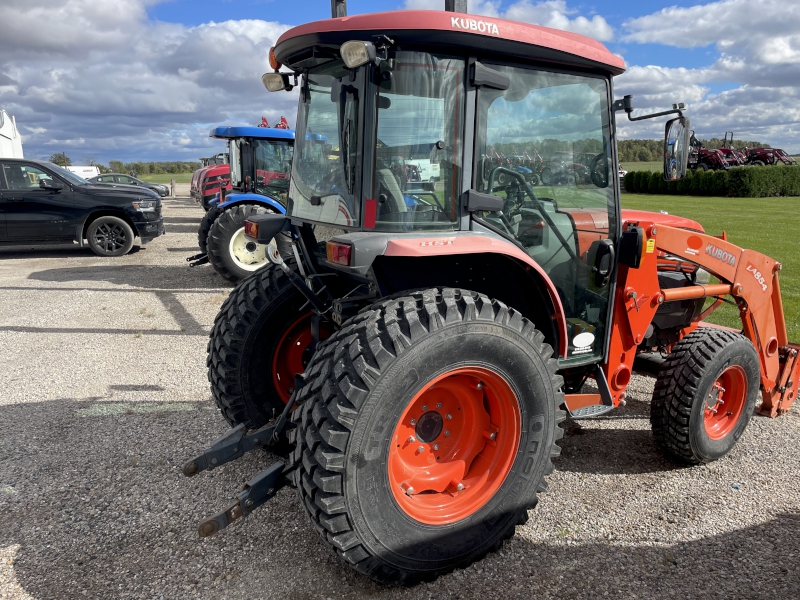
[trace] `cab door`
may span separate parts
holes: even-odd
[[[507,75],[507,81],[478,88],[477,105],[474,187],[478,191],[503,198],[503,211],[474,213],[475,218],[520,245],[545,271],[557,289],[566,313],[568,336],[567,365],[595,362],[602,357],[610,317],[609,304],[612,285],[610,279],[619,216],[610,121],[610,83],[606,78],[485,63],[500,78]]]
[[[7,237],[8,241],[47,241],[70,240],[74,238],[77,217],[73,194],[69,185],[34,163],[6,162],[2,164],[5,187],[2,191],[3,211],[6,217]],[[57,190],[41,188],[39,183],[42,179],[60,183],[63,187]]]

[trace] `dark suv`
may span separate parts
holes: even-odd
[[[147,189],[101,187],[49,162],[26,159],[0,159],[0,245],[50,243],[77,241],[82,247],[87,241],[90,248],[99,256],[121,256],[130,251],[136,235],[145,243],[164,233],[160,196]]]
[[[152,190],[162,197],[169,195],[170,191],[169,187],[165,185],[143,181],[133,176],[115,173],[109,173],[90,178],[88,181],[97,184],[106,184],[116,188],[121,185],[128,186],[140,186]]]

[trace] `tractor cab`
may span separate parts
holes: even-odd
[[[624,61],[593,40],[537,26],[429,10],[355,16],[309,24],[285,32],[271,52],[273,64],[293,71],[268,73],[262,78],[269,91],[300,87],[297,128],[320,133],[339,144],[332,158],[305,150],[310,141],[299,139],[288,192],[287,213],[293,221],[338,228],[332,243],[347,247],[348,261],[332,260],[332,267],[361,274],[370,266],[388,275],[382,286],[394,288],[394,269],[414,269],[413,264],[375,256],[376,249],[402,244],[404,257],[440,254],[478,253],[487,256],[486,269],[493,272],[475,274],[487,285],[510,285],[493,279],[511,272],[494,264],[501,240],[522,259],[515,262],[540,274],[554,306],[562,305],[566,320],[553,326],[568,332],[568,362],[588,362],[601,357],[609,318],[609,267],[620,231],[619,199],[612,77],[624,71]],[[505,156],[551,156],[548,177],[534,181],[532,170]],[[423,158],[438,166],[440,182],[424,186],[420,174],[403,157]],[[680,178],[679,169],[669,168],[669,178]],[[366,242],[365,231],[384,242]],[[599,343],[584,344],[590,336]]]
[[[291,168],[295,133],[290,130],[243,126],[224,126],[213,129],[209,137],[227,140],[230,158],[230,189],[242,193],[250,192],[266,196],[270,196],[285,202]]]

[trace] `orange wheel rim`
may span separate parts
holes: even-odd
[[[395,500],[407,515],[420,522],[432,525],[443,525],[459,521],[477,512],[495,495],[511,470],[518,450],[521,432],[521,419],[518,400],[509,383],[499,374],[483,367],[465,367],[444,373],[426,384],[412,399],[404,411],[394,431],[388,457],[388,479]]]
[[[294,390],[294,379],[297,374],[303,373],[311,357],[309,349],[312,340],[311,329],[312,312],[309,312],[300,317],[289,326],[280,339],[275,349],[272,364],[273,383],[280,398],[284,404],[288,402]],[[326,339],[330,336],[330,332],[320,327],[320,341]]]
[[[705,400],[704,423],[706,433],[711,439],[716,440],[722,439],[732,432],[739,420],[744,408],[748,389],[746,374],[742,366],[734,365],[724,370],[716,380]]]

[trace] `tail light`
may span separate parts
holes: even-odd
[[[257,222],[253,222],[246,220],[244,224],[245,235],[252,238],[257,239],[258,237],[258,231],[259,227]]]
[[[352,248],[349,244],[345,244],[336,242],[328,241],[326,245],[326,250],[327,260],[332,263],[339,264],[346,266],[350,266]]]

